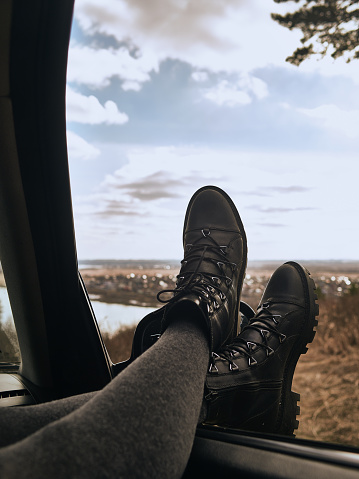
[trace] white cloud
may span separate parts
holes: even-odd
[[[213,0],[154,0],[148,3],[141,0],[104,0],[100,3],[96,0],[78,0],[75,5],[75,16],[82,29],[89,33],[100,33],[113,36],[120,42],[129,41],[138,47],[142,56],[136,59],[127,54],[125,48],[109,51],[107,57],[102,53],[100,64],[96,59],[95,52],[81,49],[70,49],[70,63],[79,63],[70,69],[70,77],[88,81],[92,78],[93,84],[99,85],[115,74],[126,79],[134,79],[141,82],[146,79],[130,78],[127,70],[144,75],[166,58],[175,58],[189,63],[200,70],[236,72],[243,71],[250,71],[257,67],[272,64],[283,64],[285,59],[297,46],[300,37],[299,33],[289,32],[270,19],[270,13],[279,7],[272,2],[262,2],[262,0]],[[89,52],[92,56],[93,64],[100,66],[89,72],[89,79],[80,72],[84,69],[81,65]],[[136,64],[142,67],[137,71]]]
[[[125,91],[130,91],[128,90],[136,91],[140,91],[142,87],[142,86],[139,82],[133,81],[126,81],[122,83],[121,88]]]
[[[297,110],[307,116],[316,120],[319,126],[329,130],[339,135],[353,139],[355,138],[359,138],[359,110],[343,110],[333,104],[329,104],[327,105],[323,105],[313,109],[307,109],[301,108]]]
[[[96,49],[75,45],[71,46],[69,54],[69,81],[73,81],[97,88],[105,87],[113,76],[128,81],[135,81],[139,85],[148,80],[150,71],[158,71],[159,64],[168,57],[187,62],[199,71],[205,69],[216,72],[250,72],[257,68],[273,65],[281,66],[294,71],[298,68],[284,61],[300,44],[301,32],[297,29],[290,31],[272,20],[269,15],[274,12],[285,13],[298,5],[277,4],[260,0],[155,0],[148,2],[141,0],[77,0],[75,4],[75,17],[82,29],[89,34],[98,33],[113,36],[120,42],[129,44],[128,49],[124,46],[118,49]],[[301,72],[316,72],[328,76],[344,75],[359,83],[359,61],[354,61],[347,64],[343,58],[336,60],[329,57],[322,59],[313,58],[304,62],[300,67]],[[135,45],[139,49],[134,57],[129,52]],[[261,88],[257,88],[260,95]]]
[[[252,102],[251,94],[260,99],[264,99],[268,94],[267,84],[262,80],[249,74],[242,74],[238,81],[231,82],[227,80],[221,80],[215,87],[204,89],[202,93],[204,98],[213,102],[220,106],[227,106],[232,107],[240,105],[246,105]]]
[[[279,106],[284,109],[287,110],[289,110],[291,107],[289,103],[287,102],[279,102]]]
[[[69,87],[67,87],[66,98],[67,121],[94,125],[103,123],[108,124],[116,124],[120,125],[125,123],[129,120],[126,114],[119,111],[116,104],[112,101],[107,101],[103,107],[95,96],[86,96],[76,92]]]
[[[116,49],[98,49],[87,46],[75,45],[70,47],[69,52],[69,60],[67,76],[68,82],[72,82],[80,84],[86,85],[92,88],[103,88],[109,85],[111,78],[117,77],[127,82],[134,82],[138,85],[147,81],[150,79],[149,72],[158,70],[158,60],[154,54],[148,50],[144,53],[135,58],[131,56],[127,48],[123,47]]]
[[[258,99],[262,99],[268,96],[268,91],[267,84],[262,80],[252,75],[248,74],[243,74],[239,80],[238,85],[248,91],[253,93]]]
[[[212,88],[203,91],[203,97],[207,99],[220,106],[227,106],[232,107],[240,105],[246,105],[251,103],[251,97],[245,92],[241,90],[237,89],[237,87],[233,85],[226,80],[222,80],[219,84]]]
[[[191,76],[192,76],[193,80],[194,80],[197,82],[203,82],[208,80],[209,78],[209,76],[207,72],[203,71],[194,71]]]
[[[95,0],[79,0],[76,5],[75,15],[82,28],[90,32],[97,31],[113,35],[117,38],[133,38],[134,36],[142,41],[147,40],[154,44],[159,41],[163,44],[167,44],[170,49],[185,49],[197,43],[210,45],[215,48],[222,48],[232,43],[218,35],[214,30],[214,25],[217,21],[230,16],[229,9],[244,4],[246,0],[224,0],[220,2],[211,0],[154,0],[150,2],[143,2],[143,0],[104,0],[100,3]]]
[[[101,153],[99,149],[90,144],[85,140],[81,137],[73,132],[67,130],[67,141],[69,158],[70,162],[72,159],[77,160],[79,159],[84,160],[92,160],[97,158]]]
[[[357,227],[351,220],[357,209],[355,200],[356,182],[359,165],[356,159],[344,159],[338,174],[337,156],[294,153],[252,153],[232,150],[186,147],[128,147],[126,155],[128,163],[105,178],[95,195],[89,196],[74,205],[81,240],[79,244],[81,257],[93,257],[97,256],[137,258],[180,258],[182,254],[181,235],[184,215],[188,201],[197,188],[207,184],[214,184],[226,190],[237,206],[246,228],[251,259],[285,259],[357,257],[357,250],[351,238],[358,236]],[[346,235],[341,237],[341,249],[337,249],[337,238],[332,235],[332,226],[335,222],[337,230],[347,231]],[[99,231],[103,233],[96,247],[90,251]]]

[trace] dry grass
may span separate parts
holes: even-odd
[[[319,323],[316,336],[307,354],[302,356],[297,367],[292,388],[301,394],[299,424],[297,437],[345,444],[359,447],[359,294],[349,296],[324,298],[319,301],[320,307]],[[134,331],[135,327],[127,327],[111,335],[104,335],[105,343],[111,358],[115,362],[123,361],[130,356]]]
[[[123,361],[130,357],[131,353],[133,338],[135,330],[135,326],[127,326],[123,327],[113,334],[105,333],[101,333],[111,360],[115,363]]]
[[[16,331],[12,320],[1,321],[1,303],[0,306],[0,343],[1,347],[0,352],[0,362],[20,362],[21,358],[20,350]]]
[[[293,383],[293,389],[301,394],[300,408],[301,406],[300,422],[297,437],[326,441],[359,446],[359,294],[349,296],[324,298],[319,301],[320,307],[319,323],[316,336],[306,355],[301,357],[297,367]]]

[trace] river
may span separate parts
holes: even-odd
[[[155,310],[155,308],[123,305],[119,304],[110,304],[97,301],[91,301],[101,332],[105,332],[112,333],[122,326],[135,325],[147,314]],[[0,286],[0,300],[2,308],[2,320],[5,321],[12,318],[11,310],[6,288]]]

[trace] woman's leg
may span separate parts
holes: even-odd
[[[188,320],[172,322],[158,342],[135,361],[108,385],[75,411],[48,425],[21,441],[0,450],[0,476],[9,478],[21,476],[30,478],[49,477],[85,477],[127,477],[180,477],[183,472],[189,458],[201,405],[209,355],[207,336],[200,327]]]
[[[229,197],[219,188],[209,186],[199,189],[192,198],[186,213],[183,238],[185,253],[177,284],[166,310],[163,326],[164,332],[159,341],[137,359],[106,387],[78,409],[56,421],[51,423],[24,439],[0,450],[0,473],[9,478],[21,476],[38,478],[44,476],[87,478],[96,477],[168,477],[173,478],[181,476],[188,461],[200,412],[208,364],[209,352],[218,350],[236,335],[240,293],[245,272],[247,250],[245,233],[238,212]]]
[[[0,409],[0,447],[7,446],[23,439],[50,423],[59,419],[77,409],[83,405],[98,392],[91,392],[83,394],[49,402],[31,406],[19,407],[5,407]]]

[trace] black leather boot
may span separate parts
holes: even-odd
[[[238,212],[233,202],[225,192],[215,186],[207,186],[198,190],[191,199],[186,213],[183,234],[184,256],[175,289],[160,292],[158,296],[159,300],[167,303],[162,323],[162,332],[174,318],[187,317],[192,317],[203,325],[208,334],[211,351],[217,351],[225,344],[234,339],[237,334],[240,297],[247,261],[247,246],[245,232]],[[173,293],[172,297],[166,300],[162,299],[164,293]]]
[[[262,298],[256,314],[232,343],[213,356],[206,382],[206,401],[209,409],[205,423],[254,431],[292,435],[298,424],[296,416],[299,412],[297,405],[299,395],[291,391],[293,374],[299,357],[307,351],[306,345],[313,340],[315,333],[313,329],[318,323],[315,318],[319,313],[319,308],[316,302],[315,285],[307,270],[295,262],[288,262],[278,268],[270,279]]]

